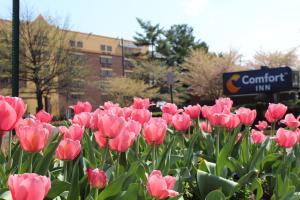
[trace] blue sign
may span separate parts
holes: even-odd
[[[289,67],[281,67],[277,68],[263,68],[259,70],[254,70],[237,72],[223,73],[223,88],[224,94],[229,95],[251,94],[258,93],[271,93],[283,91],[287,91],[293,89],[293,75],[294,71]],[[298,74],[297,77],[298,79]]]

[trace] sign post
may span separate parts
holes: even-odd
[[[172,104],[173,102],[173,90],[172,86],[174,83],[174,73],[172,72],[168,72],[167,77],[167,84],[169,85],[169,89],[171,101]]]

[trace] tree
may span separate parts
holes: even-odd
[[[133,97],[152,98],[158,96],[159,93],[158,88],[153,87],[142,80],[138,80],[126,77],[112,77],[114,78],[109,78],[105,80],[106,81],[102,84],[102,88],[108,98],[105,100],[113,100],[114,102],[118,102],[120,105],[125,106],[129,106],[132,102]]]
[[[159,88],[159,95],[157,96],[157,100],[171,101],[170,100],[170,95],[169,86],[167,83],[167,74],[172,72],[174,75],[173,94],[174,92],[174,102],[179,103],[181,103],[183,99],[184,94],[183,92],[179,92],[181,88],[180,89],[181,85],[182,84],[178,83],[179,72],[178,68],[174,67],[170,67],[165,64],[166,63],[158,60],[149,60],[147,61],[141,61],[136,63],[132,73],[131,77],[135,79],[142,80],[146,83],[150,84],[153,87]]]
[[[254,56],[252,61],[249,62],[249,65],[254,67],[259,68],[262,66],[267,66],[273,68],[278,67],[289,66],[294,67],[298,67],[299,65],[299,59],[296,51],[297,51],[296,47],[285,52],[281,51],[265,52],[267,51],[257,51]]]
[[[193,28],[188,26],[187,24],[181,24],[177,25],[174,25],[168,30],[164,32],[164,38],[159,40],[157,50],[160,54],[162,54],[166,61],[169,66],[173,66],[177,64],[182,64],[187,56],[189,55],[192,49],[202,49],[207,52],[208,51],[208,47],[206,43],[204,42],[197,41],[195,40],[195,36],[193,34]]]
[[[235,63],[239,60],[240,56],[237,51],[230,51],[226,53],[219,55],[208,53],[202,50],[197,49],[192,51],[190,56],[186,60],[186,62],[182,65],[185,71],[182,75],[181,80],[183,84],[188,86],[188,91],[193,95],[198,97],[202,100],[213,100],[221,96],[223,92],[222,85],[222,73],[230,71],[235,71],[235,67],[236,68],[240,67]]]
[[[47,97],[47,95],[53,92],[62,91],[67,87],[69,91],[73,85],[74,87],[74,81],[82,80],[84,75],[82,68],[78,66],[84,61],[74,54],[75,49],[70,46],[69,41],[76,36],[67,31],[68,27],[64,24],[60,24],[54,19],[49,17],[45,20],[42,16],[38,16],[34,21],[31,13],[28,10],[22,17],[20,25],[20,81],[27,81],[27,85],[33,84],[37,102],[37,111],[38,111],[44,108],[43,98]],[[7,30],[7,26],[2,26],[0,31],[1,35],[1,38],[6,38],[6,49],[2,49],[2,53],[11,48],[10,44],[11,32]],[[9,60],[10,56],[5,57]]]
[[[162,32],[162,30],[159,26],[159,24],[152,25],[150,21],[143,21],[142,19],[138,18],[137,17],[137,21],[142,29],[143,29],[144,33],[136,33],[136,36],[134,36],[135,41],[136,39],[136,44],[141,46],[144,45],[151,46],[151,57],[153,60],[154,56],[155,48],[157,44],[159,38]]]

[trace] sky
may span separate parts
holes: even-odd
[[[128,39],[132,39],[136,32],[142,32],[136,20],[136,17],[150,21],[154,24],[159,23],[161,27],[168,29],[171,25],[185,23],[193,27],[196,38],[207,43],[211,52],[225,52],[231,49],[237,50],[244,56],[242,60],[248,60],[254,55],[256,51],[287,51],[292,48],[300,46],[300,0],[21,0],[21,11],[26,7],[33,10],[37,14],[54,16],[64,19],[68,19],[71,29],[78,31],[108,36]],[[0,18],[11,19],[12,0],[0,0]]]

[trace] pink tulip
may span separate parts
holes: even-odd
[[[124,152],[128,150],[132,145],[136,137],[134,132],[130,132],[125,127],[118,136],[114,138],[109,140],[109,146],[111,150],[120,152]]]
[[[213,114],[208,116],[208,119],[211,125],[216,126],[221,126],[219,125],[225,126],[225,124],[229,123],[229,122],[231,119],[230,114],[220,113],[215,113]]]
[[[78,114],[84,112],[90,112],[92,111],[92,107],[90,103],[86,101],[87,102],[84,102],[78,101],[76,105],[71,106],[69,107],[73,108],[74,112],[74,114]]]
[[[59,133],[63,134],[63,135],[69,132],[69,129],[65,126],[59,126],[58,129]]]
[[[261,131],[265,130],[268,126],[268,123],[265,121],[260,121],[259,120],[258,125],[255,125],[257,129]]]
[[[76,140],[69,139],[65,139],[61,141],[56,150],[56,156],[61,160],[73,160],[80,154],[81,150],[81,146],[80,141]]]
[[[251,136],[252,141],[254,144],[258,144],[262,143],[265,139],[265,136],[262,131],[257,131],[253,129],[251,131],[250,137]]]
[[[94,133],[95,139],[97,143],[100,148],[105,148],[107,143],[107,138],[105,138],[105,135],[99,130],[95,132]]]
[[[185,113],[179,114],[180,113],[176,114],[172,117],[172,123],[176,130],[179,131],[185,131],[191,126],[192,122],[189,115]]]
[[[125,128],[129,131],[135,133],[135,137],[138,137],[140,133],[141,129],[142,128],[140,123],[136,121],[132,120],[128,120],[130,121],[127,121]]]
[[[150,106],[150,102],[149,98],[141,99],[143,98],[134,97],[134,101],[132,107],[132,108],[137,109],[148,109]]]
[[[151,118],[148,122],[144,124],[143,134],[146,141],[149,145],[160,145],[163,143],[165,135],[166,135],[167,127],[166,121],[161,118]]]
[[[20,142],[21,146],[24,151],[32,153],[39,152],[45,147],[49,134],[49,133],[48,129],[44,128],[43,124],[41,123],[37,123],[35,124],[30,125],[32,126],[23,125],[19,126],[17,130],[16,134]]]
[[[150,120],[151,116],[151,112],[149,110],[145,109],[133,109],[131,114],[131,118],[136,121],[140,123],[142,125]]]
[[[221,125],[222,125],[227,128],[229,129],[233,129],[237,127],[240,123],[240,120],[238,116],[234,114],[225,114],[223,115],[224,117],[222,119],[224,120],[221,120]],[[224,116],[225,115],[226,115],[228,116]]]
[[[197,119],[200,115],[201,110],[201,106],[198,104],[193,106],[190,105],[186,107],[184,107],[184,112],[189,115],[191,119]]]
[[[154,170],[150,175],[148,178],[148,182],[147,187],[148,193],[153,197],[157,199],[164,199],[170,197],[174,197],[178,196],[179,193],[173,190],[172,190],[176,182],[176,178],[171,176],[165,176],[164,178],[159,170]]]
[[[108,180],[107,182],[107,177],[104,171],[97,168],[95,169],[87,168],[86,172],[87,174],[88,179],[88,183],[93,187],[95,188],[102,189],[106,187]]]
[[[167,113],[173,115],[177,113],[177,108],[176,104],[167,103],[163,105],[161,109],[163,113]]]
[[[124,118],[108,114],[105,114],[101,116],[98,121],[98,128],[104,135],[104,137],[112,139],[113,138],[117,137],[125,126],[126,124],[126,122]]]
[[[68,139],[67,138],[74,140],[79,140],[79,142],[82,138],[84,133],[84,128],[83,128],[79,125],[75,124],[69,127],[67,132],[64,135],[64,139]]]
[[[298,138],[297,137],[297,133],[289,130],[287,130],[283,128],[279,128],[277,131],[275,139],[279,146],[286,148],[290,148],[294,146],[297,142]]]
[[[49,178],[45,176],[41,176],[37,174],[33,173],[26,173],[24,174],[10,175],[8,179],[9,190],[10,190],[12,197],[13,200],[42,200],[45,198],[49,191],[51,187],[51,182]]]
[[[50,114],[43,110],[40,110],[36,115],[36,119],[40,120],[42,122],[49,123],[51,122],[52,118],[51,114]]]
[[[224,109],[225,110],[226,110],[230,111],[232,107],[233,103],[233,101],[229,98],[220,98],[215,100],[215,104],[221,107],[223,112]]]
[[[16,112],[6,101],[2,100],[0,100],[0,132],[3,131],[9,131],[13,129],[17,121],[17,116]]]
[[[90,121],[89,119],[90,128],[94,130],[98,129],[98,121],[101,116],[106,113],[105,111],[101,110],[99,108],[97,109],[92,113],[90,113]]]
[[[300,143],[300,129],[297,128],[295,131],[297,135],[298,139],[298,143]]]
[[[267,110],[265,114],[266,119],[270,122],[274,122],[282,118],[285,114],[287,110],[287,106],[284,105],[280,103],[276,104],[270,103]]]
[[[239,118],[241,123],[247,125],[252,125],[256,117],[256,110],[252,110],[247,108],[241,107],[236,111],[236,115],[237,114]]]
[[[291,128],[296,128],[300,126],[300,122],[295,118],[293,114],[290,113],[286,115],[284,119],[280,121],[282,123]]]
[[[106,101],[108,102],[105,102],[103,106],[99,107],[105,110],[107,110],[113,107],[119,107],[119,104],[114,104],[114,103],[110,101]]]
[[[14,97],[6,96],[7,97],[0,96],[0,100],[2,100],[2,99],[6,101],[15,111],[17,115],[17,117],[16,122],[21,119],[25,112],[27,107],[22,99],[18,97]]]
[[[242,137],[242,133],[240,133],[242,132],[238,133],[236,138],[235,143],[238,143]]]
[[[73,118],[72,123],[75,124],[77,124],[81,126],[86,128],[90,128],[91,126],[91,124],[92,114],[88,112],[82,112],[78,114],[76,114]]]
[[[124,117],[124,112],[123,108],[115,106],[110,108],[104,111],[107,112],[105,113],[112,115],[120,117]]]
[[[199,124],[202,131],[206,132],[207,133],[211,133],[212,132],[212,128],[210,124],[211,123],[205,122],[200,122],[200,124]]]
[[[174,116],[168,113],[162,113],[162,118],[166,121],[168,125],[171,125],[172,123],[172,117]]]
[[[125,120],[127,120],[131,117],[132,109],[131,107],[124,107],[123,109]]]

